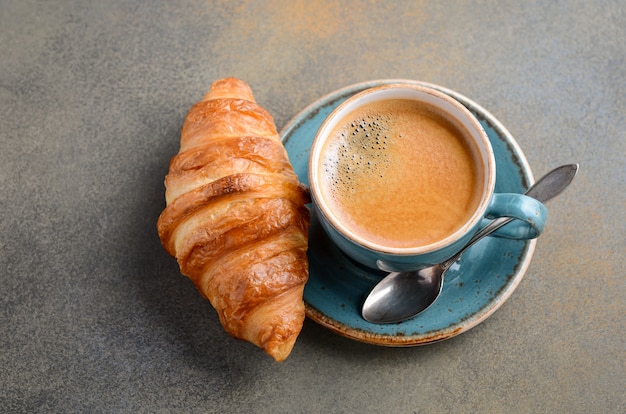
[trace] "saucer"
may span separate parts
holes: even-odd
[[[475,244],[447,271],[441,295],[434,304],[414,318],[394,324],[373,324],[361,318],[361,306],[367,294],[385,274],[362,266],[343,255],[328,239],[315,217],[312,218],[309,240],[310,275],[304,290],[306,313],[309,318],[343,336],[366,343],[398,347],[423,345],[448,339],[472,328],[493,314],[512,294],[522,279],[530,263],[537,240],[512,240],[488,237]],[[394,79],[372,81],[348,86],[325,96],[310,105],[289,121],[280,134],[292,164],[301,182],[308,184],[308,161],[311,144],[321,123],[345,99],[365,89],[389,83],[407,83],[427,86],[448,94],[469,109],[481,123],[491,141],[496,161],[496,192],[511,192],[522,193],[534,182],[527,160],[513,137],[495,117],[471,100],[451,90],[430,83]]]

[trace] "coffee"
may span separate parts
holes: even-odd
[[[320,188],[322,196],[333,213],[354,234],[375,244],[395,248],[425,246],[443,239],[453,233],[469,220],[480,203],[484,178],[477,152],[463,127],[452,121],[428,104],[406,99],[389,99],[366,104],[350,113],[335,126],[324,146],[319,164]]]

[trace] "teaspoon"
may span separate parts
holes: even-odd
[[[410,272],[392,272],[383,279],[375,286],[366,299],[362,308],[362,315],[365,320],[374,323],[390,323],[399,322],[410,318],[422,312],[435,302],[441,292],[445,273],[461,256],[471,245],[515,219],[507,217],[502,217],[494,220],[477,232],[462,249],[453,256],[442,263]],[[525,194],[544,203],[561,193],[572,181],[578,170],[578,164],[570,164],[558,167],[547,174],[527,190]]]

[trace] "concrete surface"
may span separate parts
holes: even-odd
[[[343,2],[295,1],[65,1],[5,0],[0,3],[0,362],[0,412],[12,412],[411,413],[461,412],[500,413],[620,413],[626,412],[626,287],[623,274],[626,269],[626,93],[626,7],[622,1]],[[446,86],[474,99],[501,120],[521,145],[536,177],[563,163],[579,162],[582,169],[573,186],[550,206],[551,216],[526,276],[508,302],[484,323],[449,341],[418,348],[387,349],[349,341],[308,320],[289,360],[278,365],[256,348],[225,335],[214,312],[160,246],[154,224],[164,205],[162,182],[171,156],[177,151],[180,126],[187,109],[205,93],[213,79],[238,76],[251,84],[258,99],[273,115],[279,128],[309,103],[338,88],[361,81],[384,78],[416,79]]]

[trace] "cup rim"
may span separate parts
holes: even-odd
[[[484,129],[476,117],[456,99],[428,86],[398,83],[392,83],[368,88],[350,97],[336,107],[324,120],[315,135],[310,151],[308,169],[309,185],[313,202],[317,209],[336,231],[351,242],[375,252],[392,255],[413,255],[426,254],[447,247],[460,239],[482,220],[495,189],[495,159],[492,146]],[[485,183],[482,196],[478,205],[470,219],[454,232],[442,239],[430,244],[410,247],[394,247],[377,244],[361,237],[348,229],[333,213],[321,195],[321,190],[318,184],[319,170],[314,166],[320,158],[321,148],[339,120],[352,111],[370,102],[387,99],[403,99],[395,97],[385,97],[394,90],[401,90],[413,95],[414,99],[431,104],[461,123],[474,139],[480,143],[479,148]],[[455,115],[462,115],[461,119]],[[416,98],[421,95],[421,99]]]

